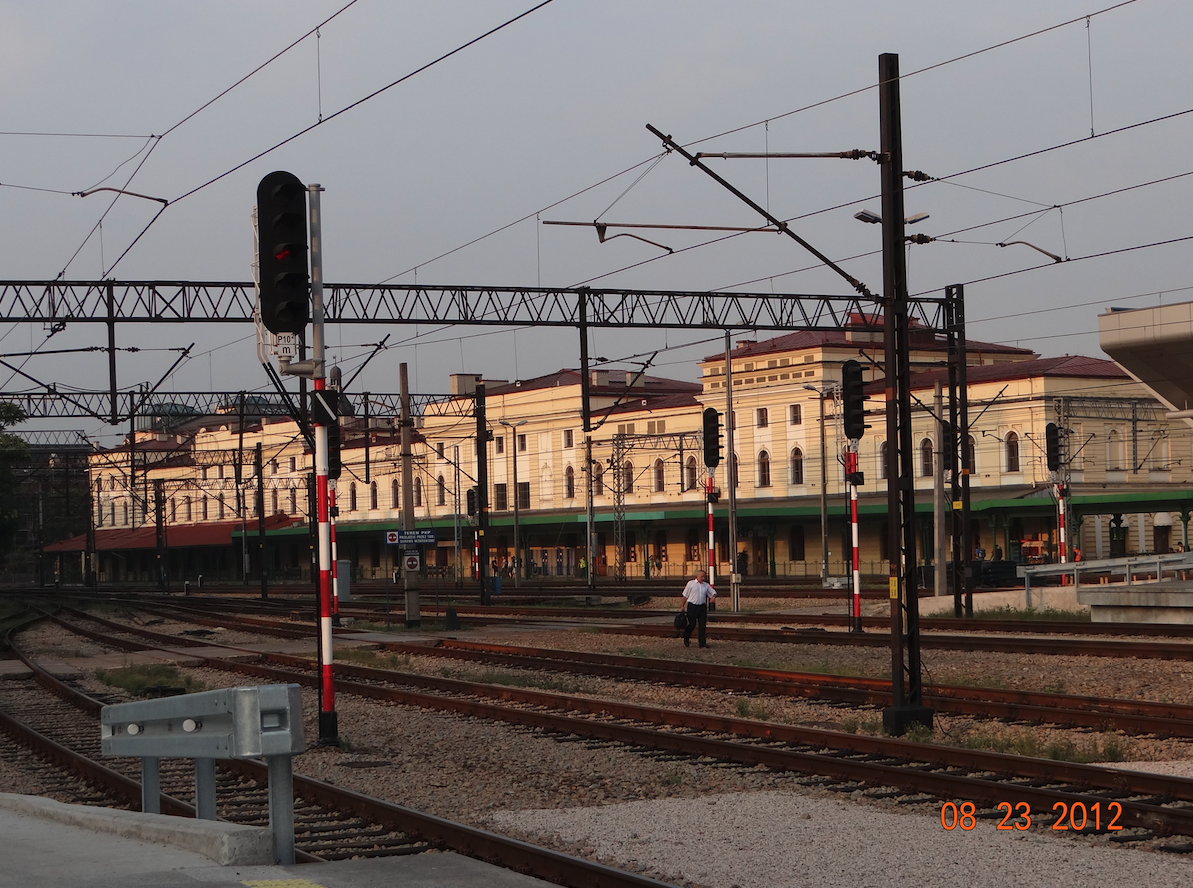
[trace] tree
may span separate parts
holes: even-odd
[[[25,412],[17,405],[10,402],[0,402],[0,554],[8,553],[19,525],[19,518],[14,494],[19,482],[15,475],[15,467],[27,462],[30,454],[27,444],[18,436],[8,433],[8,428],[27,419]]]

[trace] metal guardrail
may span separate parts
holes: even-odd
[[[142,810],[159,814],[161,757],[195,759],[196,818],[217,820],[215,759],[265,757],[268,769],[269,816],[274,844],[276,862],[289,865],[295,862],[294,807],[292,756],[305,750],[300,686],[295,683],[232,688],[103,706],[101,713],[101,752],[106,756],[134,756],[142,759]]]
[[[1112,578],[1122,575],[1122,585],[1132,585],[1139,582],[1159,583],[1167,577],[1184,580],[1186,573],[1193,572],[1193,553],[1170,553],[1164,554],[1131,556],[1122,558],[1037,565],[1020,565],[1017,569],[1017,576],[1024,578],[1025,600],[1030,607],[1031,579],[1042,577],[1061,577],[1071,581],[1075,589],[1081,587],[1083,575],[1088,583],[1090,575]]]

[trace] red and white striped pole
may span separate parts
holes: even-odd
[[[320,679],[319,744],[324,745],[338,745],[338,723],[333,676],[332,614],[332,554],[329,495],[329,443],[327,426],[316,422],[314,426],[319,584],[319,639]],[[321,257],[321,236],[320,185],[311,183],[308,187],[309,197],[311,249],[312,356],[315,368],[312,387],[315,399],[326,389],[324,337],[323,280]]]
[[[859,527],[857,505],[857,484],[849,480],[852,553],[853,606],[853,632],[862,632],[860,564]],[[851,479],[855,478],[858,471],[858,440],[851,440],[847,458],[846,475]]]
[[[708,552],[708,583],[715,586],[716,570],[714,523],[713,490],[714,478],[711,471],[707,479],[706,489],[707,511],[708,524],[707,528],[708,538],[707,548]]]
[[[336,535],[337,499],[337,484],[334,479],[329,481],[329,503],[331,550],[332,613],[332,619],[333,627],[340,627],[338,575],[338,551]]]
[[[1060,551],[1060,563],[1067,563],[1068,557],[1065,496],[1066,492],[1063,484],[1057,482],[1056,486],[1058,510],[1058,532]],[[1067,584],[1067,577],[1062,573],[1061,579],[1062,586]]]

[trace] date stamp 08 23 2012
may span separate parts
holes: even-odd
[[[1122,813],[1122,805],[1118,802],[1109,802],[1104,809],[1101,802],[1088,805],[1082,802],[1069,803],[1061,801],[1053,804],[1053,812],[1059,811],[1059,816],[1051,826],[1052,830],[1063,831],[1070,830],[1083,831],[1090,827],[1097,831],[1111,831],[1124,829],[1117,823]],[[977,825],[976,808],[973,802],[963,802],[959,805],[951,801],[943,804],[940,811],[941,827],[947,831],[958,829],[969,831]],[[1030,803],[1023,801],[1015,803],[1003,801],[995,808],[1005,814],[996,826],[996,830],[1029,830],[1033,824]],[[1107,824],[1103,828],[1104,817]]]

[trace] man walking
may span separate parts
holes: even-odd
[[[688,582],[682,594],[684,601],[683,609],[688,616],[687,627],[684,632],[684,645],[689,647],[693,626],[698,627],[698,643],[700,648],[708,648],[706,634],[708,603],[716,597],[716,591],[707,581],[707,572],[699,569],[694,579]]]

